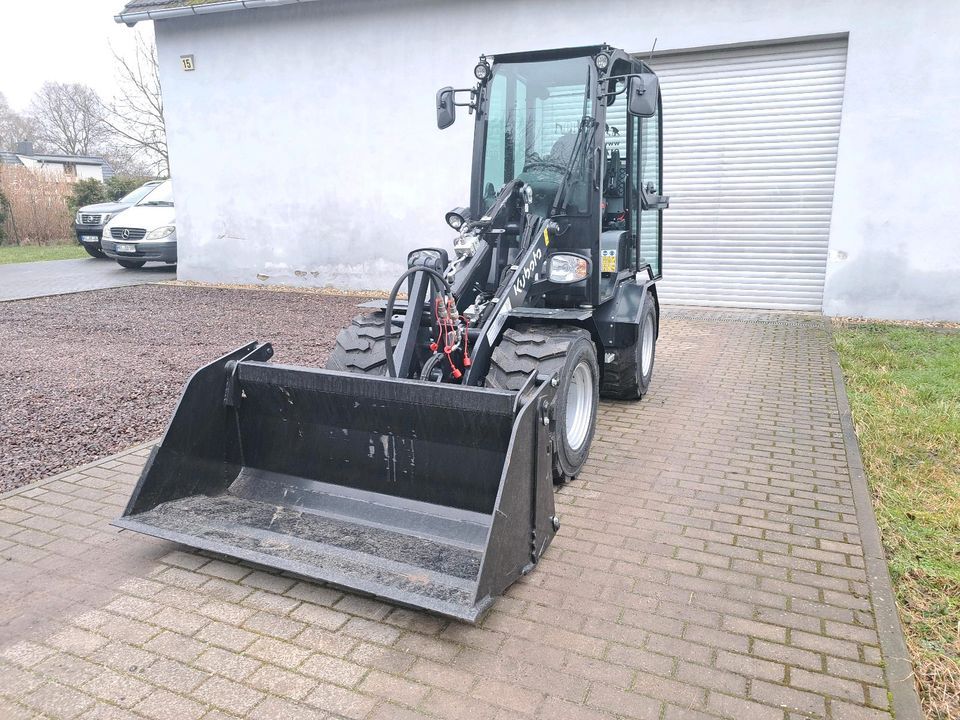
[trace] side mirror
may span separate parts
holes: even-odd
[[[454,90],[452,87],[443,87],[437,93],[436,98],[437,124],[439,129],[445,129],[453,124],[456,116]]]
[[[656,114],[658,104],[659,82],[657,75],[653,73],[640,73],[629,78],[628,87],[628,112],[641,117],[651,117]]]

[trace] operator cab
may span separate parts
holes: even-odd
[[[524,213],[555,221],[558,230],[548,252],[578,253],[602,272],[588,272],[582,281],[544,292],[544,306],[599,305],[612,295],[620,278],[642,272],[652,280],[660,278],[661,252],[661,213],[668,200],[659,194],[662,186],[660,151],[661,122],[659,88],[655,75],[644,62],[606,45],[499,55],[491,63],[483,56],[474,72],[480,83],[470,90],[470,103],[454,103],[455,91],[448,87],[438,93],[438,123],[442,128],[452,123],[456,104],[477,110],[470,215],[475,219],[488,215],[505,187],[520,180],[529,202],[518,203],[513,217],[500,224],[495,263],[488,276],[494,288],[504,265],[512,265],[522,251],[522,238],[509,228],[521,225]]]

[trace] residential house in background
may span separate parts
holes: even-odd
[[[20,142],[13,152],[0,151],[0,164],[26,167],[30,169],[38,169],[59,179],[65,178],[78,180],[91,178],[102,181],[106,180],[114,175],[114,170],[103,158],[95,156],[80,156],[36,153],[31,142]]]

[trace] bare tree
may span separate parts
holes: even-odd
[[[70,155],[88,155],[94,153],[107,134],[102,119],[102,102],[94,90],[83,84],[46,82],[32,100],[29,114],[36,125],[38,139],[51,149]]]
[[[132,57],[125,57],[113,51],[116,64],[119,93],[109,105],[105,106],[104,123],[127,149],[144,158],[155,170],[169,175],[169,163],[164,122],[163,104],[160,85],[159,68],[155,45],[137,34],[135,50]]]
[[[29,118],[14,111],[9,105],[4,95],[0,92],[0,150],[13,151],[17,143],[23,141],[37,142],[36,130]]]
[[[117,175],[128,177],[152,177],[158,175],[158,163],[156,158],[150,159],[139,149],[131,146],[123,139],[112,133],[110,138],[102,144],[99,153],[109,164]]]

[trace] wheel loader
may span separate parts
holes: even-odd
[[[481,57],[474,70],[476,84],[464,89],[442,88],[435,97],[439,129],[455,122],[457,108],[465,108],[475,124],[470,201],[445,214],[455,234],[451,253],[440,247],[410,251],[406,268],[385,300],[363,304],[364,312],[341,332],[324,370],[273,363],[270,343],[251,342],[199,369],[188,381],[162,442],[153,451],[123,514],[114,525],[473,623],[513,581],[534,568],[561,525],[554,506],[554,486],[577,476],[587,459],[596,424],[598,396],[638,400],[650,387],[659,322],[657,290],[661,261],[661,216],[669,201],[661,192],[661,106],[658,78],[647,64],[617,49],[602,45]]]

